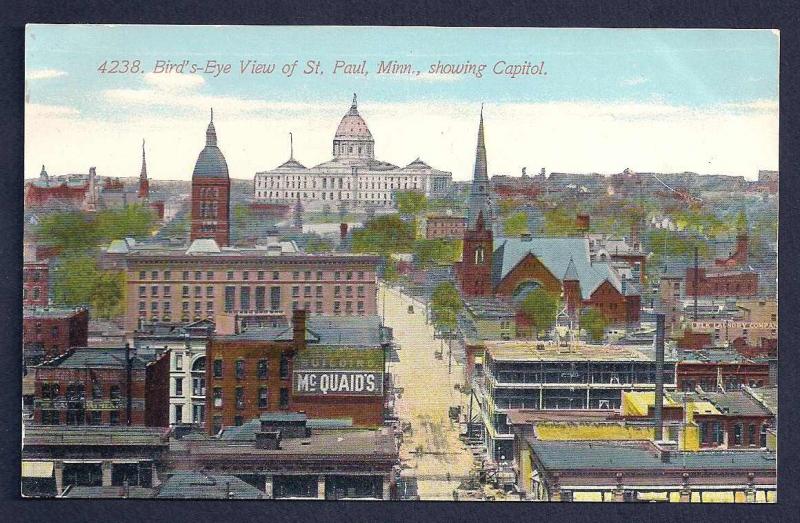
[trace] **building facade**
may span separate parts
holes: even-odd
[[[88,341],[88,331],[89,311],[85,308],[68,309],[64,308],[26,307],[23,311],[23,352],[25,356],[26,365],[35,364],[45,359],[51,359],[63,354],[70,348],[86,346]]]
[[[466,228],[466,218],[461,216],[441,215],[431,215],[426,218],[426,239],[435,239],[458,240],[463,239]]]
[[[130,425],[160,427],[168,426],[169,396],[168,392],[169,364],[169,353],[150,359],[135,354],[127,347],[106,349],[94,348],[84,348],[70,349],[67,353],[46,361],[33,368],[35,379],[34,408],[33,423],[44,425]]]
[[[125,330],[133,333],[140,320],[187,323],[207,319],[215,322],[220,313],[265,312],[281,312],[288,318],[294,309],[303,309],[315,315],[364,316],[376,313],[377,287],[376,273],[379,257],[366,255],[336,254],[307,255],[299,252],[293,242],[283,242],[249,248],[219,248],[213,240],[202,239],[194,241],[190,247],[148,246],[140,244],[132,248],[123,246],[118,252],[106,252],[107,261],[111,263],[118,258],[127,271]]]
[[[227,163],[223,154],[217,144],[217,137],[213,121],[213,108],[211,114],[211,119],[206,132],[206,145],[200,153],[196,162],[192,176],[191,209],[191,226],[190,239],[209,238],[215,240],[219,246],[228,246],[230,242],[230,182]]]
[[[294,159],[292,150],[288,161],[274,169],[256,173],[254,180],[254,197],[257,202],[268,202],[294,205],[298,196],[307,210],[317,210],[326,206],[335,210],[341,208],[393,207],[395,203],[395,193],[402,191],[420,192],[429,197],[440,197],[447,194],[452,177],[452,173],[435,169],[418,159],[403,168],[375,158],[375,142],[369,129],[358,111],[356,96],[354,95],[352,105],[341,121],[334,136],[332,148],[333,159],[319,165],[309,168]]]
[[[290,326],[251,328],[232,335],[213,336],[208,345],[206,366],[208,433],[215,434],[225,426],[237,426],[248,420],[269,412],[303,412],[310,418],[349,418],[358,427],[377,427],[383,424],[385,397],[383,385],[385,333],[377,316],[346,318],[306,317],[305,310],[295,310]]]
[[[49,303],[49,263],[46,261],[26,261],[23,265],[23,307],[46,307]]]

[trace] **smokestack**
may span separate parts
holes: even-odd
[[[126,372],[126,425],[130,426],[132,422],[132,362],[130,352],[130,343],[126,343],[125,346]]]
[[[663,438],[663,399],[664,387],[663,378],[664,356],[665,330],[665,316],[662,312],[656,315],[656,328],[655,347],[656,369],[655,396],[655,411],[654,415],[655,431],[655,440],[660,442]]]
[[[348,224],[346,223],[341,223],[340,226],[340,238],[343,242],[345,240],[348,232]]]
[[[293,339],[296,350],[304,346],[305,342],[306,318],[306,311],[303,309],[294,309],[292,315]]]

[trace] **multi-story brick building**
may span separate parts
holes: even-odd
[[[676,367],[676,377],[677,389],[685,391],[693,391],[698,387],[705,391],[712,391],[721,388],[725,390],[737,390],[740,386],[745,385],[752,387],[763,387],[770,383],[769,363],[767,359],[747,358],[732,351],[718,350],[704,350],[702,351],[688,351],[684,353]]]
[[[696,268],[690,267],[686,269],[685,284],[685,291],[687,296],[711,297],[758,296],[758,274],[752,270],[711,270],[704,268]]]
[[[439,239],[458,240],[463,239],[466,226],[467,219],[461,216],[443,215],[429,215],[426,220],[426,239]]]
[[[169,351],[153,359],[135,355],[129,347],[121,348],[77,348],[32,368],[35,378],[34,408],[33,423],[45,425],[131,425],[161,427],[168,426],[169,391],[168,387],[169,367]]]
[[[293,309],[303,309],[315,315],[366,316],[376,313],[376,273],[379,257],[366,255],[336,254],[307,255],[299,252],[293,242],[283,242],[249,248],[219,248],[213,240],[201,239],[194,242],[189,248],[138,244],[131,248],[123,245],[119,252],[106,252],[106,258],[120,258],[127,271],[125,329],[129,332],[135,330],[140,320],[172,322],[188,322],[206,319],[214,321],[220,313],[280,311],[288,317]]]
[[[384,365],[384,345],[388,340],[378,317],[307,317],[304,310],[295,310],[291,326],[251,328],[233,335],[213,336],[209,343],[206,356],[207,412],[209,433],[216,434],[222,427],[239,425],[266,412],[303,412],[310,418],[349,418],[355,426],[376,427],[382,425],[385,400],[383,387]]]
[[[53,358],[66,352],[69,348],[87,346],[89,313],[87,309],[83,308],[70,309],[64,308],[26,307],[23,311],[23,351],[27,365],[35,364],[44,359]]]
[[[23,265],[23,307],[44,307],[48,305],[49,301],[49,262],[45,260],[43,261],[26,261]]]

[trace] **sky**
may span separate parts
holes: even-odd
[[[272,169],[289,158],[289,132],[294,134],[294,157],[309,167],[330,159],[334,132],[357,92],[359,110],[374,136],[376,158],[403,166],[418,158],[462,181],[471,178],[479,114],[483,103],[489,173],[519,176],[523,166],[532,174],[544,167],[548,172],[617,173],[627,168],[641,172],[684,172],[739,175],[755,180],[759,169],[778,169],[778,97],[779,35],[769,30],[524,29],[458,28],[28,25],[26,31],[25,178],[37,176],[43,163],[51,175],[85,172],[93,165],[101,176],[138,176],[143,138],[146,142],[148,173],[153,179],[189,179],[203,143],[212,105],[219,144],[234,178],[251,179],[256,172]],[[231,66],[228,74],[155,72],[157,60],[204,65],[210,60]],[[497,62],[543,64],[542,74],[512,77],[492,72]],[[439,64],[487,64],[482,75],[429,74],[430,65]],[[102,73],[97,69],[104,61],[109,72],[112,60],[141,60],[139,73]],[[412,65],[411,75],[378,75],[378,62],[391,60]],[[240,74],[241,60],[276,65],[273,74]],[[333,73],[336,60],[357,65],[366,59],[368,75]],[[322,74],[301,74],[307,60],[319,61]],[[289,77],[281,69],[297,60],[298,64]]]

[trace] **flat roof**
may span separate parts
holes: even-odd
[[[646,441],[625,442],[621,441],[573,441],[539,440],[532,437],[527,437],[529,444],[544,467],[551,470],[622,469],[639,470],[654,469],[666,471],[694,470],[700,472],[707,472],[713,470],[737,469],[768,470],[777,471],[776,453],[767,450],[703,451],[670,451],[670,462],[662,462],[660,451],[652,442]]]
[[[45,319],[68,318],[87,310],[82,308],[67,308],[45,307],[25,307],[23,310],[23,319]]]
[[[27,446],[65,446],[140,446],[144,445],[155,446],[167,446],[168,429],[159,427],[125,426],[61,426],[39,425],[24,425],[23,448]]]
[[[654,354],[645,347],[634,347],[626,345],[600,345],[578,344],[565,347],[552,342],[531,340],[493,340],[484,342],[486,352],[491,355],[492,359],[499,361],[631,361],[654,362]],[[670,359],[665,355],[665,359]]]

